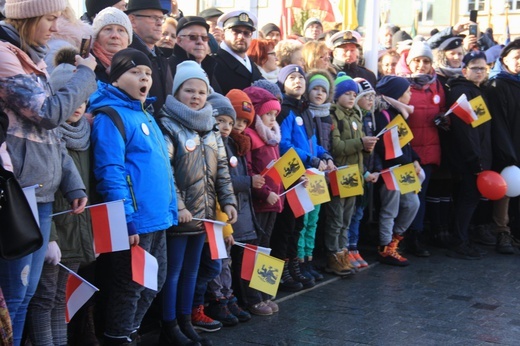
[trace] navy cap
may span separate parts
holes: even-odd
[[[255,32],[257,24],[257,19],[255,15],[251,12],[242,10],[237,11],[233,11],[226,13],[219,17],[218,22],[219,26],[225,29],[237,26],[245,26],[250,27]]]
[[[225,13],[215,7],[211,7],[200,12],[199,15],[201,17],[205,19],[208,19],[214,17],[220,17],[220,16]]]
[[[207,31],[209,31],[209,26],[204,18],[196,16],[186,16],[179,19],[178,24],[176,29],[176,33],[179,34],[181,30],[190,26],[195,25],[203,26],[206,30]]]

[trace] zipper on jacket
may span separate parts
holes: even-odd
[[[138,211],[137,204],[134,192],[133,185],[130,175],[127,175],[126,179],[128,184],[132,200],[132,203],[135,211]]]

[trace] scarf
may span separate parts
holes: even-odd
[[[211,104],[206,103],[202,109],[198,110],[194,110],[179,101],[171,95],[168,94],[164,107],[166,114],[177,121],[182,125],[189,129],[199,132],[206,132],[212,130],[215,124],[215,120],[213,116],[213,110]]]
[[[269,146],[275,146],[279,144],[281,139],[281,134],[279,125],[276,121],[272,129],[269,129],[262,121],[260,117],[256,114],[255,129],[260,138]]]
[[[438,66],[436,70],[436,73],[442,76],[444,76],[448,78],[454,78],[458,76],[462,75],[462,68],[454,68],[447,66]]]
[[[87,119],[83,116],[75,123],[70,124],[66,123],[61,124],[59,130],[66,145],[67,149],[78,151],[84,151],[88,149],[90,145],[90,133],[91,129]]]
[[[410,83],[414,88],[418,89],[422,89],[435,82],[436,80],[436,75],[435,73],[427,74],[419,73],[415,73],[407,76],[404,76]]]
[[[278,68],[270,72],[266,72],[261,66],[257,65],[258,68],[261,73],[262,76],[268,81],[272,83],[276,83],[278,80],[278,74],[280,69]]]
[[[0,24],[3,28],[5,32],[11,40],[9,41],[26,52],[34,63],[37,64],[44,58],[47,53],[47,46],[34,46],[26,45],[26,47],[21,47],[21,39],[19,34],[17,30],[11,25],[2,21]]]
[[[100,45],[98,41],[95,41],[93,45],[92,50],[94,54],[99,60],[103,66],[106,70],[107,74],[109,75],[111,62],[114,55],[114,54],[107,51]]]
[[[230,134],[229,137],[231,137],[234,141],[236,145],[237,151],[237,155],[240,156],[244,156],[251,151],[251,140],[249,136],[239,133],[233,130]]]
[[[324,103],[320,105],[318,105],[313,103],[309,103],[309,109],[314,117],[325,117],[329,115],[330,115],[330,103]]]

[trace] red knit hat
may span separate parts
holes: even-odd
[[[236,112],[236,118],[238,119],[240,118],[248,120],[248,126],[252,124],[255,114],[255,110],[252,103],[250,98],[245,92],[238,89],[232,89],[227,93],[226,97],[230,100],[232,105]]]
[[[268,91],[258,87],[252,86],[244,89],[244,91],[250,98],[254,106],[255,111],[258,116],[261,116],[273,110],[277,110],[277,115],[280,113],[281,109],[280,103],[276,97]]]

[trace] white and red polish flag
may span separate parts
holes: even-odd
[[[389,160],[397,158],[403,154],[400,144],[398,132],[398,127],[394,126],[383,134],[384,145],[385,149],[385,160]]]
[[[69,275],[66,286],[66,323],[69,323],[74,315],[90,298],[96,291],[99,291],[99,289],[91,284],[75,273],[68,268],[64,267],[69,271]]]
[[[225,244],[223,234],[223,227],[227,224],[219,221],[208,220],[204,220],[204,223],[207,234],[208,241],[210,248],[211,257],[213,260],[225,258],[228,258]]]
[[[471,124],[474,121],[478,119],[478,117],[475,113],[472,107],[465,94],[462,94],[446,113],[445,115],[452,113],[456,115],[467,124]]]
[[[286,197],[289,204],[295,216],[295,217],[299,217],[311,211],[315,208],[313,203],[307,190],[302,183],[300,183],[286,192]]]
[[[99,254],[103,253],[127,250],[130,248],[129,243],[127,226],[123,200],[116,201],[92,206],[90,208],[94,241],[95,252]]]
[[[242,263],[241,274],[241,278],[247,281],[251,281],[252,276],[254,267],[255,267],[256,259],[258,257],[258,253],[263,253],[270,256],[271,248],[267,248],[255,245],[247,244],[242,244],[238,242],[235,242],[235,245],[243,246],[244,248]]]
[[[158,262],[156,258],[141,247],[137,245],[132,247],[131,250],[132,279],[135,282],[147,288],[157,291],[158,289]]]
[[[382,171],[380,174],[388,190],[395,190],[399,191],[400,189],[394,174],[391,169],[387,169],[389,170]]]

